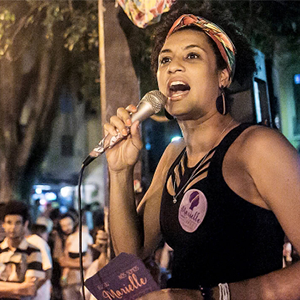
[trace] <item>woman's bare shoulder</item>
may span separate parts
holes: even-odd
[[[238,165],[244,169],[254,180],[263,176],[270,176],[270,173],[275,174],[283,173],[283,170],[293,170],[299,163],[299,155],[297,151],[282,133],[275,129],[264,126],[251,126],[242,133],[233,144],[231,150],[230,157],[235,159],[239,163]]]
[[[296,150],[287,139],[279,130],[264,126],[256,125],[251,126],[244,131],[237,140],[238,152],[248,158],[247,159],[272,155],[283,155],[285,152],[297,154]]]

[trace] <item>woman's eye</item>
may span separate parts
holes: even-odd
[[[195,53],[189,53],[187,56],[188,59],[195,59],[199,58],[199,55]]]
[[[171,59],[168,57],[164,57],[160,59],[160,64],[162,64],[162,65],[167,63],[170,62]]]

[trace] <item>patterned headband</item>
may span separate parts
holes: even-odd
[[[184,14],[176,20],[171,28],[168,33],[166,38],[168,38],[171,34],[184,27],[195,25],[201,28],[216,44],[223,58],[227,65],[227,69],[229,73],[231,78],[233,77],[235,69],[235,61],[236,49],[233,43],[226,33],[219,27],[215,24],[201,17],[195,16],[191,14]]]

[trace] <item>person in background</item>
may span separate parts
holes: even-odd
[[[79,255],[78,251],[73,253],[71,247],[69,250],[66,246],[71,246],[74,242],[79,244],[79,239],[78,233],[75,233],[77,229],[77,222],[76,218],[73,213],[67,212],[61,216],[59,221],[60,229],[54,233],[54,242],[53,259],[57,261],[61,268],[61,279],[60,283],[62,288],[63,298],[65,300],[81,300],[81,295],[80,291],[81,283],[80,268]],[[87,247],[86,252],[83,258],[83,264],[84,270],[88,268],[92,262],[92,256],[89,247]],[[71,238],[68,240],[69,236]]]
[[[283,267],[286,267],[291,265],[292,263],[292,255],[291,257],[292,251],[292,246],[290,242],[285,242],[283,246]]]
[[[72,259],[79,258],[79,229],[77,225],[76,227],[76,231],[68,236],[65,242],[65,256],[72,258]],[[82,232],[82,250],[83,256],[85,256],[87,252],[93,244],[93,239],[91,235],[90,235],[88,231],[88,227],[84,226]],[[70,270],[70,268],[66,267],[64,268],[63,269],[62,275],[62,279],[65,283],[66,282],[68,281],[68,277]]]
[[[95,243],[92,247],[97,250],[100,254],[97,259],[96,258],[86,271],[85,278],[85,280],[91,277],[104,267],[109,261],[107,254],[108,239],[108,235],[104,230],[103,228],[97,231],[97,234],[95,239]],[[87,288],[85,288],[85,292],[86,300],[96,300],[96,298],[91,294]]]
[[[138,160],[142,142],[137,121],[132,124],[130,115],[138,110],[133,104],[125,108],[118,108],[117,112],[104,127],[106,134],[114,136],[121,132],[125,139],[106,151],[110,177],[110,230],[116,255],[122,252],[134,254],[144,260],[152,255],[162,237],[173,250],[172,276],[168,283],[168,288],[150,293],[140,298],[144,300],[161,299],[280,300],[300,299],[300,262],[282,269],[282,248],[285,233],[295,248],[300,251],[300,163],[298,152],[279,131],[262,125],[239,123],[229,113],[229,90],[232,82],[252,82],[255,69],[254,53],[249,41],[243,34],[220,1],[200,1],[192,7],[189,1],[177,1],[168,13],[164,14],[157,28],[152,55],[152,61],[160,92],[166,97],[165,110],[178,121],[183,138],[168,145],[158,165],[151,184],[137,208],[135,204],[133,184],[134,167]]]
[[[51,296],[51,281],[53,265],[52,264],[52,258],[50,248],[47,242],[48,238],[47,226],[37,224],[33,224],[30,231],[29,229],[26,236],[26,240],[31,244],[38,248],[41,252],[42,258],[42,267],[45,273],[45,278],[39,281],[37,288],[37,295],[32,299],[37,300],[50,300]]]
[[[52,203],[53,202],[48,202],[46,205],[46,207],[44,211],[42,212],[40,216],[43,216],[47,218],[48,220],[50,217],[50,215],[53,210]]]
[[[287,237],[285,237],[285,239],[283,247],[283,266],[286,267],[296,263],[300,260],[300,257],[297,251]]]
[[[3,220],[2,216],[5,205],[5,203],[1,202],[0,205],[0,243],[4,240],[5,236],[5,231],[2,225],[3,224]]]
[[[50,212],[49,217],[52,222],[52,228],[56,231],[59,226],[59,222],[61,214],[59,208],[55,208]]]
[[[51,300],[62,300],[62,289],[60,283],[61,273],[61,269],[58,260],[54,259],[52,260],[53,266],[51,282],[52,285]],[[50,247],[52,258],[53,258],[54,249],[55,245],[55,241],[57,237],[61,231],[59,224],[59,220],[61,215],[59,208],[52,208],[54,209],[50,212],[49,217],[52,222],[52,230],[49,232],[48,243]],[[47,226],[43,221],[39,224],[43,224]],[[40,219],[36,220],[40,222]]]
[[[36,235],[40,237],[45,241],[48,243],[49,234],[48,229],[45,225],[39,224],[33,224],[31,227],[31,234],[32,234]]]
[[[25,239],[25,233],[27,229],[29,221],[29,211],[27,205],[21,201],[12,200],[5,205],[2,216],[3,220],[3,226],[5,230],[6,237],[0,245],[0,296],[2,300],[7,299],[18,299],[27,300],[32,299],[36,293],[41,280],[44,280],[45,276],[42,266],[42,256],[40,250]]]
[[[94,227],[93,220],[93,214],[91,210],[92,206],[92,204],[86,204],[83,210],[83,216],[82,221],[83,219],[83,224],[85,224],[90,232],[92,231]]]
[[[41,213],[40,210],[40,199],[37,199],[32,202],[34,203],[30,205],[30,212],[31,218],[31,222],[35,223],[37,218],[40,214]]]
[[[160,288],[166,288],[167,286],[167,282],[170,278],[171,277],[171,273],[172,255],[173,249],[171,249],[169,245],[162,240],[158,246],[158,247],[155,252],[154,258],[156,262],[160,269],[160,278],[158,283],[159,283]]]
[[[48,234],[52,231],[53,227],[53,223],[51,219],[47,217],[43,216],[39,216],[36,220],[35,224],[38,225],[46,226],[46,229]]]

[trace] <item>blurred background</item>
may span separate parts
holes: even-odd
[[[30,204],[33,216],[38,216],[49,208],[58,208],[62,213],[71,208],[78,209],[77,200],[78,177],[82,162],[103,136],[102,125],[115,112],[117,107],[137,103],[146,92],[158,88],[150,68],[150,56],[153,31],[159,24],[159,15],[151,25],[146,22],[136,25],[123,4],[128,1],[100,0],[58,0],[44,1],[30,0],[8,1],[0,0],[0,202],[6,202],[12,197],[22,200]],[[232,13],[240,27],[251,39],[252,45],[256,52],[257,71],[252,81],[232,88],[233,98],[238,97],[242,99],[233,103],[232,114],[240,121],[254,121],[278,128],[298,150],[300,143],[300,1],[258,1],[190,0],[194,5],[209,1],[212,6],[223,5]],[[136,168],[135,189],[138,200],[149,185],[160,156],[169,142],[181,134],[174,120],[166,122],[162,114],[157,118],[150,119],[142,123],[144,145],[140,161]],[[105,156],[95,161],[85,170],[82,187],[83,207],[106,207],[109,192]]]

